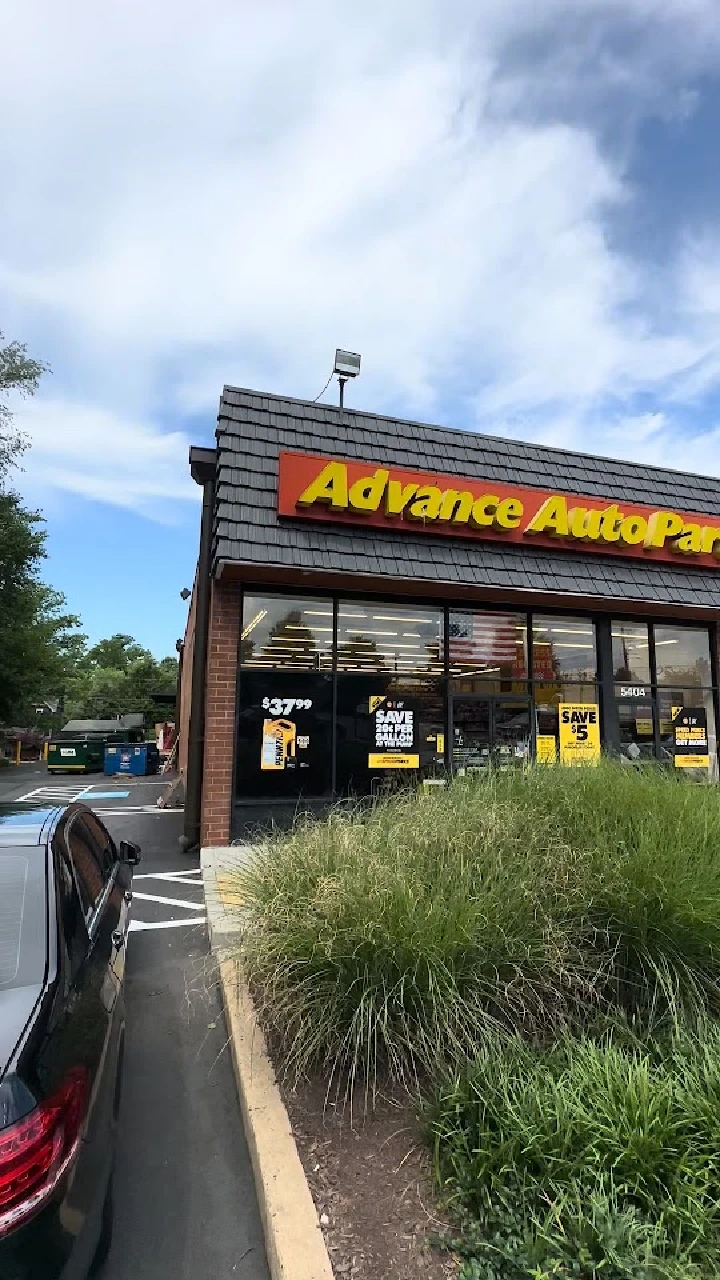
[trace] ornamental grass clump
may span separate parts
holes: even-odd
[[[380,1075],[410,1082],[469,1056],[498,1028],[516,1033],[528,1043],[542,1044],[565,1029],[581,1030],[591,1019],[616,1011],[641,1023],[669,1007],[716,1007],[720,964],[720,804],[714,788],[689,785],[657,770],[603,763],[595,769],[532,768],[455,781],[444,790],[408,792],[369,807],[340,805],[323,821],[301,821],[290,833],[261,843],[235,886],[244,903],[241,956],[265,1021],[279,1047],[278,1059],[290,1073],[342,1071],[374,1082]]]
[[[469,1065],[439,1083],[426,1115],[439,1187],[464,1227],[454,1247],[466,1261],[462,1276],[498,1280],[544,1280],[552,1276],[575,1276],[595,1280],[683,1280],[720,1275],[720,1031],[702,1020],[691,1027],[682,1021],[642,1042],[621,1024],[598,1038],[564,1036],[548,1051],[533,1048],[516,1037],[488,1036]]]

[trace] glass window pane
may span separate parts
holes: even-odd
[[[655,758],[654,724],[654,706],[649,687],[642,693],[631,693],[631,686],[615,685],[615,701],[618,719],[621,756],[630,761]]]
[[[649,636],[647,624],[611,621],[612,659],[614,678],[619,681],[636,682],[643,684],[650,682]]]
[[[426,673],[441,674],[443,670],[442,655],[443,612],[430,608],[378,603],[349,601],[338,605],[337,671],[375,671],[399,678],[408,673]]]
[[[536,680],[560,680],[564,678],[593,681],[596,675],[596,648],[594,623],[586,619],[574,617],[556,617],[532,615],[533,650],[533,675]]]
[[[710,656],[709,631],[705,628],[676,627],[655,625],[654,630],[657,677],[658,684],[697,687],[707,687],[712,684]]]
[[[241,664],[247,667],[268,669],[282,667],[310,670],[330,669],[332,665],[333,608],[332,599],[280,596],[262,596],[246,595],[244,599],[240,651]]]
[[[689,709],[701,707],[705,709],[707,726],[708,752],[710,759],[709,777],[715,782],[718,776],[717,743],[713,695],[711,690],[687,689],[681,690],[658,689],[658,707],[661,744],[660,753],[661,760],[669,764],[674,764],[675,749],[673,723],[673,713],[683,707]],[[690,777],[694,774],[695,770],[688,770]],[[704,767],[701,772],[706,775]]]
[[[463,677],[489,678],[501,682],[527,680],[527,615],[522,613],[500,613],[481,611],[450,611],[447,643],[450,677]]]
[[[292,670],[257,670],[245,669],[240,676],[236,778],[238,796],[242,798],[293,798],[303,796],[320,796],[329,792],[331,783],[332,719],[332,675]]]
[[[396,679],[381,671],[375,674],[358,671],[339,674],[337,681],[337,747],[336,782],[339,793],[368,794],[386,780],[432,775],[443,771],[445,754],[445,704],[441,680],[436,677],[418,678],[411,676]],[[385,711],[389,702],[401,704],[401,713],[409,712],[396,748],[393,738],[384,734],[384,721],[378,718],[378,711]],[[400,756],[411,757],[411,766],[404,761],[401,768],[394,768],[389,758],[396,749]],[[417,769],[413,760],[417,756]]]
[[[572,703],[598,705],[597,687],[595,683],[538,683],[535,687],[535,735],[536,759],[544,763],[556,762],[559,758],[559,708],[562,703]]]

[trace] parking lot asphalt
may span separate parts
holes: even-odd
[[[116,838],[139,842],[144,853],[134,879],[133,915],[126,970],[127,1031],[115,1182],[115,1222],[113,1244],[101,1280],[194,1280],[206,1276],[218,1280],[269,1280],[251,1166],[242,1126],[224,1020],[209,954],[199,857],[180,852],[182,813],[154,807],[166,780],[49,776],[43,767],[23,766],[2,772],[0,802],[36,792],[33,798],[58,803],[87,788],[82,800],[96,810]]]

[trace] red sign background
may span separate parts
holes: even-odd
[[[557,496],[565,498],[569,509],[578,506],[601,511],[614,504],[626,516],[648,516],[657,511],[674,511],[686,522],[720,528],[720,516],[686,513],[677,508],[655,507],[609,498],[587,497],[554,490],[524,487],[496,481],[472,479],[436,472],[421,472],[395,468],[392,464],[344,459],[334,455],[328,457],[282,450],[279,461],[278,516],[335,525],[364,526],[411,535],[419,534],[545,547],[557,550],[602,554],[637,560],[672,563],[677,566],[719,569],[720,561],[711,553],[684,554],[672,551],[667,543],[663,548],[646,548],[641,544],[632,546],[574,538],[524,532],[546,498]],[[519,528],[507,531],[432,520],[406,520],[401,516],[386,516],[382,503],[376,512],[331,511],[326,503],[317,503],[308,508],[297,508],[297,500],[331,460],[342,462],[347,468],[348,486],[364,477],[371,477],[378,468],[389,470],[391,479],[404,484],[430,485],[470,492],[475,497],[492,494],[501,499],[514,498],[522,501],[524,510]]]

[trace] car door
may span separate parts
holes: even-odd
[[[104,877],[110,884],[106,908],[113,946],[112,968],[119,982],[123,982],[130,917],[132,870],[127,863],[118,861],[117,851],[111,836],[99,818],[89,810],[83,814],[83,824],[89,835]]]
[[[110,869],[103,866],[83,808],[70,809],[63,816],[53,836],[53,854],[58,882],[64,897],[62,911],[66,922],[62,932],[66,950],[65,991],[61,1018],[53,1033],[52,1055],[54,1070],[60,1074],[74,1066],[87,1070],[91,1093],[91,1106],[88,1115],[88,1138],[107,1142],[112,1116],[112,1096],[115,1088],[116,1062],[124,1017],[122,1002],[118,1003],[120,985],[114,969],[116,947],[112,936],[120,922],[120,906],[113,891],[114,879]]]

